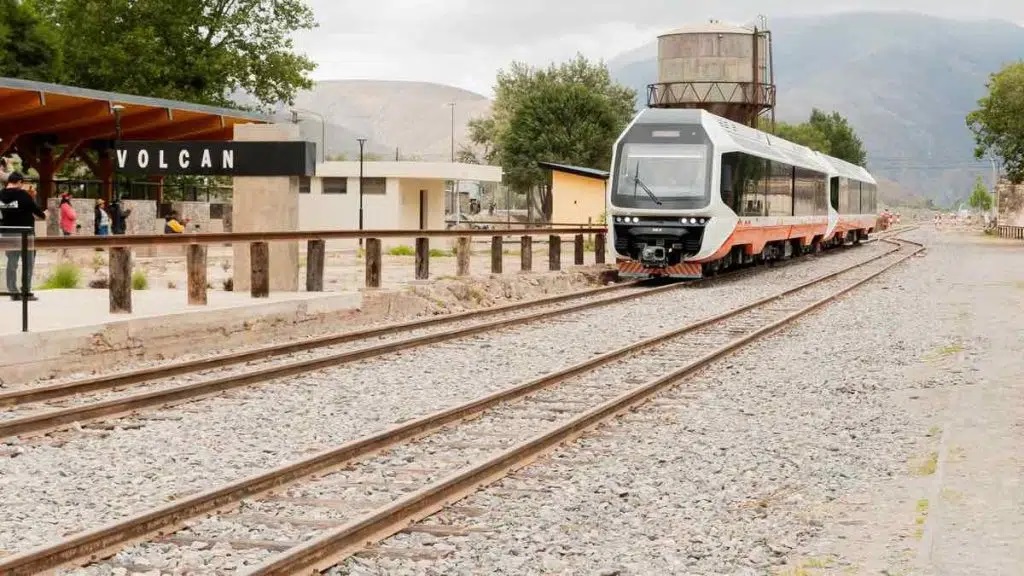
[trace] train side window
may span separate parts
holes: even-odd
[[[736,205],[736,192],[734,186],[734,171],[735,169],[734,158],[726,158],[730,155],[723,155],[722,160],[721,189],[721,197],[723,202],[731,208],[735,209]]]
[[[830,198],[831,206],[833,209],[838,211],[839,207],[839,177],[832,177],[830,180]]]

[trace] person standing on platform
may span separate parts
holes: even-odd
[[[95,212],[94,233],[98,236],[103,236],[110,235],[111,219],[105,205],[105,201],[102,199],[97,199],[96,202]]]
[[[7,184],[0,193],[0,227],[21,227],[34,228],[36,219],[45,220],[47,214],[35,202],[30,194],[24,188],[24,177],[16,171],[9,174]],[[17,249],[6,251],[6,284],[12,300],[21,300],[21,292],[18,288],[19,264],[21,257],[21,250],[19,245]],[[28,280],[22,288],[28,295],[27,300],[38,300],[31,292],[31,284],[36,250],[28,250],[25,261],[21,263],[27,273]],[[8,237],[20,238],[20,234],[7,233]]]
[[[131,209],[124,210],[122,204],[122,198],[118,195],[109,206],[109,212],[112,222],[111,232],[115,235],[124,235],[126,232],[126,218],[132,213]]]
[[[77,214],[71,202],[70,194],[64,192],[61,196],[59,208],[60,212],[60,226],[63,236],[70,236],[75,232],[76,228]]]

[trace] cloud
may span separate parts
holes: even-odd
[[[307,0],[321,23],[318,29],[297,35],[295,46],[320,64],[313,78],[325,80],[354,78],[408,80],[445,83],[489,95],[496,71],[517,60],[540,66],[572,57],[578,51],[589,57],[608,59],[652,40],[659,33],[686,24],[714,18],[736,23],[750,23],[761,13],[771,18],[855,11],[916,11],[950,18],[971,19],[997,18],[1024,23],[1024,3],[1017,0],[977,0],[971,3],[935,2],[931,0],[849,0],[824,3],[819,0],[733,0],[726,5],[719,0],[631,0],[626,3],[596,0],[520,0],[493,2],[474,0]]]

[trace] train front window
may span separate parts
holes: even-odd
[[[651,144],[629,143],[624,146],[618,164],[618,176],[616,184],[616,197],[629,199],[633,205],[684,200],[702,199],[706,196],[707,184],[707,147],[702,145]]]

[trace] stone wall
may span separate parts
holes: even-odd
[[[122,200],[121,203],[125,210],[132,210],[126,219],[126,234],[153,234],[162,232],[162,223],[157,229],[157,206],[155,201],[141,200]]]
[[[72,198],[71,203],[76,212],[77,218],[76,225],[80,227],[73,233],[77,235],[85,235],[90,236],[94,235],[95,200],[86,198]],[[60,212],[59,207],[60,197],[48,199],[47,207],[46,236],[57,236],[61,234],[59,226],[60,218]]]
[[[1024,226],[1024,183],[1015,185],[1004,179],[1000,181],[996,188],[998,213],[998,223],[1001,225],[1016,226]]]
[[[210,207],[209,203],[203,202],[174,202],[172,205],[172,210],[176,211],[184,224],[184,220],[190,220],[186,226],[186,233],[206,232],[210,232]]]

